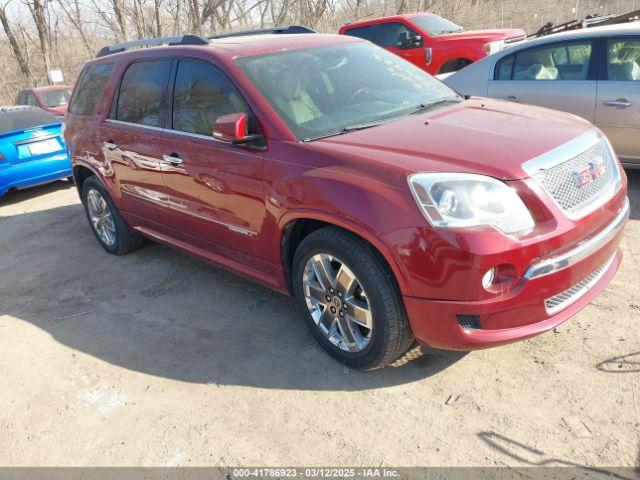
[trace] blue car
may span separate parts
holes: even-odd
[[[29,106],[0,107],[0,196],[12,189],[20,189],[71,177],[72,172],[64,141],[61,121],[53,115],[37,107]]]

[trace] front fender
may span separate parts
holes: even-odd
[[[408,227],[423,224],[424,220],[408,188],[404,189],[382,182],[379,176],[363,176],[361,170],[352,170],[348,165],[334,165],[334,166],[311,169],[299,177],[303,185],[303,198],[299,205],[290,205],[278,220],[277,233],[281,236],[287,224],[294,220],[307,219],[320,221],[337,226],[351,232],[367,241],[380,253],[394,273],[401,291],[405,295],[412,295],[412,289],[406,272],[398,254],[384,238],[385,233]]]
[[[386,261],[395,277],[401,292],[404,295],[412,296],[412,291],[404,268],[399,259],[391,247],[383,238],[366,226],[346,219],[342,217],[315,210],[303,209],[288,212],[280,218],[278,225],[280,232],[283,232],[287,224],[296,220],[306,219],[319,221],[339,227],[356,235],[362,238],[372,245]],[[280,237],[276,240],[279,244]]]

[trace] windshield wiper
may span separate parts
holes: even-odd
[[[375,121],[364,123],[343,126],[340,130],[334,131],[324,134],[313,137],[308,137],[303,140],[303,142],[308,142],[324,138],[340,135],[351,132],[368,128],[374,127],[387,122],[380,119],[380,121]]]
[[[408,112],[407,115],[410,115],[422,112],[430,109],[436,106],[447,103],[455,102],[456,103],[461,101],[458,99],[446,98],[442,98],[444,99],[440,99],[418,105]]]
[[[306,143],[307,142],[329,137],[336,136],[355,131],[374,127],[397,119],[399,117],[393,117],[382,120],[379,120],[363,123],[348,125],[344,126],[339,130],[333,131],[323,134],[317,136],[304,138],[302,141]],[[428,110],[438,105],[448,103],[454,102],[456,103],[462,100],[458,98],[444,98],[417,105],[405,115],[409,115]]]
[[[385,123],[385,121],[379,120],[380,121],[375,121],[357,124],[349,125],[344,126],[341,130],[341,133],[345,133],[353,131],[360,130],[377,126],[383,123]]]

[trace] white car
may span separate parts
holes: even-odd
[[[640,22],[591,28],[550,35],[523,43],[485,58],[441,80],[461,94],[495,98],[541,106],[572,113],[584,118],[598,126],[608,136],[623,164],[627,167],[640,168],[640,51]]]

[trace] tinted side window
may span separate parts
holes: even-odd
[[[640,39],[634,38],[629,38],[625,39],[612,39],[607,41],[607,79],[613,81],[640,81]]]
[[[401,47],[400,34],[407,33],[411,36],[419,35],[415,31],[411,29],[404,24],[399,22],[391,22],[387,23],[384,23],[380,25],[379,39],[378,44],[383,47]]]
[[[241,95],[225,74],[216,67],[208,62],[193,60],[181,60],[178,66],[173,99],[173,116],[172,121],[174,130],[211,136],[214,125],[218,117],[232,113],[241,112],[249,114],[249,110],[242,99]]]
[[[23,92],[19,92],[19,93],[16,100],[16,104],[19,105],[24,105],[25,99],[25,93]]]
[[[119,91],[116,110],[116,119],[122,121],[144,125],[158,127],[163,127],[164,100],[172,63],[171,59],[152,61],[137,62],[130,65],[123,75]]]
[[[368,40],[374,43],[378,43],[378,37],[377,33],[378,27],[377,25],[371,25],[369,26],[357,27],[345,30],[346,35],[352,36]]]
[[[588,80],[589,67],[593,45],[589,42],[577,42],[575,43],[565,43],[525,50],[517,53],[513,70],[512,80]]]
[[[105,86],[113,68],[113,64],[100,64],[84,69],[77,83],[69,108],[70,113],[81,115],[89,115],[93,114],[95,106],[98,101],[101,97]]]

